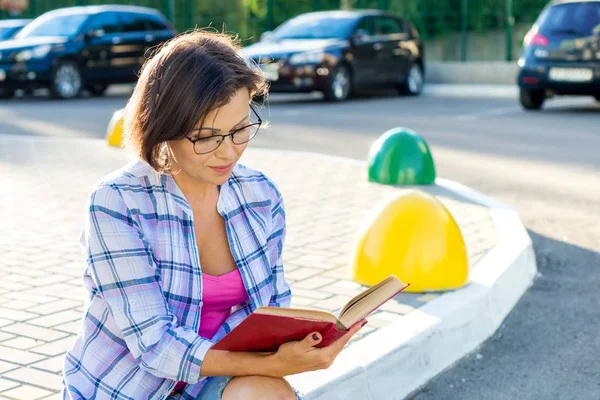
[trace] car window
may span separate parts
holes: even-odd
[[[2,28],[4,27],[0,28],[0,39],[5,39],[9,38],[13,35],[16,28],[12,27]]]
[[[55,12],[49,12],[42,15],[23,28],[15,37],[19,39],[32,37],[55,36],[73,36],[77,34],[88,19],[89,15],[87,14],[70,14],[62,15]]]
[[[105,13],[101,13],[94,16],[86,27],[86,31],[89,32],[99,30],[103,30],[105,34],[112,34],[121,32],[122,28],[116,14],[114,13],[109,12]]]
[[[375,30],[375,35],[389,35],[401,33],[405,33],[404,32],[397,20],[391,18],[383,17],[379,17],[374,20]]]
[[[119,16],[123,22],[124,32],[143,32],[147,30],[146,24],[146,20],[145,15],[141,14],[133,13],[121,13]]]
[[[168,28],[167,27],[160,17],[155,15],[146,15],[145,18],[146,28],[147,30],[158,31],[167,30]]]
[[[375,32],[374,19],[370,17],[364,17],[360,22],[357,27],[355,32],[361,31],[364,34],[370,36],[374,36]]]
[[[600,2],[572,2],[553,6],[546,10],[539,18],[538,23],[540,32],[544,34],[563,34],[586,35],[600,34]]]
[[[316,16],[311,13],[292,18],[281,25],[269,36],[269,40],[298,39],[332,39],[336,38],[343,39],[347,39],[352,31],[356,23],[356,17],[338,16]]]

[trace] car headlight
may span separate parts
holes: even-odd
[[[52,50],[52,46],[48,44],[46,45],[42,45],[29,49],[18,52],[14,58],[18,61],[27,61],[33,58],[43,58]]]
[[[295,65],[300,64],[316,64],[322,62],[324,58],[324,52],[304,52],[302,53],[298,53],[291,56],[288,63]]]

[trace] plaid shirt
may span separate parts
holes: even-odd
[[[198,250],[196,245],[192,209],[171,176],[155,173],[148,164],[138,161],[109,176],[92,191],[81,243],[87,260],[83,281],[89,293],[83,324],[72,348],[67,352],[63,373],[63,398],[82,399],[165,399],[178,381],[188,382],[183,399],[194,399],[208,379],[200,376],[201,364],[209,348],[260,306],[289,306],[291,293],[284,277],[281,257],[285,231],[285,215],[282,198],[274,183],[261,173],[237,164],[229,180],[221,186],[217,209],[224,219],[231,253],[240,271],[249,299],[235,308],[211,340],[198,336],[202,306],[202,284]]]

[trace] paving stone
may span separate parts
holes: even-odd
[[[32,319],[27,322],[30,324],[36,325],[44,327],[53,327],[58,325],[62,325],[69,322],[75,321],[79,322],[82,318],[82,310],[78,306],[77,311],[73,310],[64,311],[59,313],[53,314],[46,316]]]
[[[81,304],[76,301],[65,299],[60,300],[40,305],[30,308],[26,311],[32,312],[43,315],[47,315],[74,308]]]
[[[56,330],[63,331],[72,334],[76,334],[78,333],[80,329],[82,324],[81,321],[74,321],[69,323],[57,325],[58,326],[53,326],[53,329]]]
[[[321,273],[322,271],[312,268],[302,268],[294,271],[290,273],[286,273],[286,279],[304,280],[304,279],[315,276]]]
[[[297,283],[296,286],[297,287],[304,289],[317,289],[332,283],[334,280],[330,278],[318,276],[317,277],[313,277],[302,281]]]
[[[4,377],[10,379],[26,384],[45,387],[50,390],[60,390],[61,386],[61,376],[58,374],[39,370],[27,367],[23,367],[4,374]]]
[[[65,358],[64,355],[48,358],[40,362],[35,363],[30,366],[36,368],[50,372],[55,373],[61,373],[64,363]]]
[[[16,335],[12,334],[0,331],[0,342],[1,342],[14,338],[15,336]]]
[[[18,323],[2,328],[3,331],[17,334],[34,339],[42,340],[48,342],[56,340],[67,336],[67,334],[53,330],[32,325],[24,323]]]
[[[4,361],[3,361],[0,359],[0,376],[5,372],[21,367],[19,365],[12,363]],[[2,357],[1,353],[0,355],[0,358]]]
[[[6,391],[2,393],[2,396],[7,396],[5,397],[11,399],[34,400],[41,399],[50,395],[54,393],[50,391],[27,385],[24,385],[17,388]]]
[[[32,293],[16,292],[9,292],[4,295],[7,297],[16,300],[31,302],[36,303],[34,304],[48,303],[59,300],[58,298],[50,296],[37,295]]]
[[[12,381],[7,380],[1,377],[0,378],[0,393],[7,390],[20,386],[20,384]]]
[[[23,321],[34,318],[40,315],[23,311],[10,309],[2,306],[0,309],[0,315],[2,315],[2,319],[13,321]],[[1,327],[1,320],[0,325]]]
[[[33,307],[37,305],[37,303],[29,302],[30,301],[19,300],[9,299],[8,303],[7,301],[2,303],[2,307],[9,308],[15,310],[24,310],[28,308]]]
[[[333,294],[321,291],[309,290],[294,287],[292,293],[292,297],[299,296],[307,298],[310,298],[318,300],[322,300],[333,296]]]
[[[299,296],[293,296],[292,299],[291,303],[291,307],[306,307],[311,305],[318,302],[316,301],[318,300],[303,297]]]
[[[55,356],[60,354],[64,354],[73,344],[76,338],[70,336],[63,339],[38,346],[30,349],[31,352],[39,353],[44,354],[50,356]]]
[[[32,363],[37,362],[45,358],[44,356],[21,350],[15,349],[1,345],[0,346],[0,362],[2,361],[11,363],[16,364],[27,365]],[[8,364],[7,367],[11,367]],[[0,364],[0,369],[2,366]]]
[[[23,337],[15,337],[17,338],[2,342],[2,345],[22,350],[26,350],[32,347],[37,346],[45,342]]]

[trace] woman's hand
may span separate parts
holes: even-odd
[[[343,336],[328,346],[323,348],[315,348],[322,340],[321,334],[317,332],[310,334],[301,341],[295,341],[286,343],[280,346],[277,352],[272,355],[272,376],[277,377],[282,377],[308,371],[311,371],[328,368],[351,338],[368,322],[364,320],[356,324]]]

